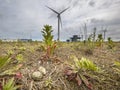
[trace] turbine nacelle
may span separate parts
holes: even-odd
[[[58,12],[55,10],[47,6],[46,7],[48,8],[53,11],[53,12],[57,14],[61,14],[66,11],[66,10],[70,8],[71,7],[69,7],[65,9],[60,12]]]

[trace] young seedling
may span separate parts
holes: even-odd
[[[56,43],[53,41],[53,37],[52,32],[53,32],[52,27],[53,26],[45,25],[42,31],[42,35],[44,39],[43,38],[44,45],[44,47],[43,45],[45,52],[46,50],[46,55],[49,59],[52,54],[53,54],[56,47]]]
[[[108,48],[111,49],[115,46],[111,38],[112,37],[108,37]]]
[[[48,87],[50,90],[52,87],[52,79],[53,78],[49,77],[48,78],[45,82],[45,87]]]
[[[98,34],[97,42],[97,46],[102,47],[102,44],[104,40],[102,36],[102,34]]]

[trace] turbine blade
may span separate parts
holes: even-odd
[[[57,14],[60,14],[58,12],[51,8],[47,6],[45,6]]]
[[[70,8],[69,6],[68,8],[67,8],[60,12],[60,14],[61,14],[66,11],[66,10]]]
[[[62,27],[62,20],[60,15],[59,19],[60,25],[61,23],[61,29]]]

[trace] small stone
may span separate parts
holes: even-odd
[[[11,63],[13,64],[17,64],[18,62],[18,60],[15,60]]]
[[[32,73],[32,78],[35,80],[40,80],[43,76],[43,74],[41,72],[37,71],[36,71]]]
[[[38,69],[41,73],[45,75],[46,73],[46,69],[44,67],[40,66]]]

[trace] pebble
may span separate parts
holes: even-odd
[[[46,73],[46,69],[44,67],[40,66],[38,69],[41,73],[45,75]]]
[[[32,73],[32,78],[35,80],[40,80],[43,76],[43,74],[41,72],[37,71],[36,71]]]

